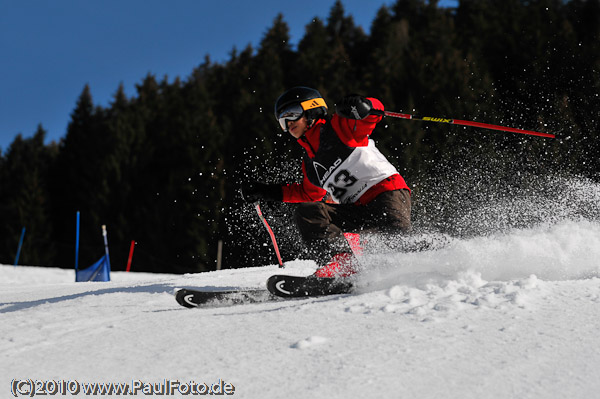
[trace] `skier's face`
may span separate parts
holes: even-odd
[[[306,117],[302,115],[302,117],[295,121],[287,121],[287,125],[288,131],[294,138],[299,139],[308,129],[308,122]]]

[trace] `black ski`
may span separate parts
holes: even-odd
[[[250,289],[228,290],[215,291],[191,289],[178,289],[175,295],[177,302],[181,305],[189,308],[198,307],[204,305],[231,305],[264,302],[275,299],[266,289]]]
[[[341,294],[350,293],[353,286],[350,278],[320,278],[312,276],[307,277],[283,275],[273,275],[267,281],[267,289],[242,289],[220,290],[178,289],[175,294],[177,302],[184,307],[191,308],[203,306],[223,306],[271,301],[281,298],[302,298]]]
[[[267,281],[267,288],[269,292],[280,297],[287,298],[309,297],[330,295],[343,294],[351,292],[353,285],[350,278],[336,277],[338,278],[322,278],[311,276],[303,277],[299,276],[279,275],[273,275]]]

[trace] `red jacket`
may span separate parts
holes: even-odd
[[[351,148],[364,147],[369,144],[369,138],[377,123],[382,120],[382,116],[370,115],[363,120],[347,119],[334,114],[329,125],[343,144]],[[304,177],[302,183],[287,184],[282,187],[284,202],[312,202],[319,201],[327,194],[326,190],[310,181],[306,169],[306,162],[303,160],[302,167]],[[354,204],[365,204],[369,202],[382,192],[400,189],[409,189],[403,177],[396,173],[390,175],[371,187],[356,200]],[[305,149],[307,158],[313,159],[319,151],[321,140],[320,134],[328,121],[320,118],[303,136],[298,139],[298,143]],[[374,109],[383,110],[383,104],[375,98],[369,98]]]

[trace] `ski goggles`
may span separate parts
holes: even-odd
[[[281,111],[278,116],[278,120],[282,129],[287,132],[287,121],[295,121],[301,118],[304,113],[304,110],[300,104],[292,104]]]

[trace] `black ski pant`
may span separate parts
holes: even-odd
[[[384,192],[380,194],[366,205],[344,204],[331,204],[322,202],[302,203],[297,205],[295,218],[303,240],[307,247],[309,258],[315,260],[319,266],[325,265],[334,254],[345,252],[352,252],[349,245],[343,234],[347,232],[358,233],[397,233],[410,231],[411,226],[410,212],[411,208],[410,191],[403,189]]]

